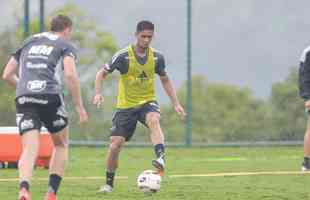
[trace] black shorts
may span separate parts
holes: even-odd
[[[41,130],[42,125],[47,128],[49,133],[55,133],[60,131],[64,129],[68,124],[68,120],[66,110],[65,112],[63,97],[57,94],[38,94],[34,95],[26,95],[15,98],[16,108],[16,122],[19,129],[19,133],[22,134],[27,131],[34,130]]]
[[[151,112],[155,112],[160,113],[160,109],[158,103],[154,101],[155,102],[149,102],[140,106],[135,108],[123,109],[119,109],[114,113],[112,121],[111,136],[120,136],[124,137],[126,141],[129,141],[130,139],[133,135],[135,131],[136,127],[138,121],[146,126],[146,115]]]

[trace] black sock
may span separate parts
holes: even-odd
[[[305,165],[309,166],[310,162],[310,158],[308,157],[304,157],[304,161]]]
[[[58,189],[60,185],[62,179],[63,178],[56,174],[51,174],[49,177],[49,179],[48,192],[52,192],[56,194],[57,194]]]
[[[113,187],[114,181],[115,172],[108,172],[107,170],[106,175],[106,184],[111,186],[112,187]]]
[[[155,153],[157,157],[158,158],[164,155],[165,151],[165,149],[164,144],[156,144],[154,147]]]
[[[29,191],[30,185],[27,181],[24,181],[20,182],[20,189],[24,188],[28,191]]]

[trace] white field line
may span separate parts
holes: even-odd
[[[168,177],[172,178],[176,178],[193,177],[215,177],[234,176],[242,176],[261,175],[301,175],[310,174],[310,172],[292,171],[263,171],[261,172],[240,172],[222,173],[217,173],[199,174],[187,174],[171,175]]]
[[[310,175],[310,172],[292,171],[264,171],[260,172],[241,172],[221,173],[217,173],[197,174],[184,174],[172,175],[168,175],[169,178],[176,178],[197,177],[215,177],[236,176],[242,176],[263,175]],[[102,180],[106,178],[102,176],[95,176],[93,177],[64,177],[65,180]],[[15,182],[19,180],[18,178],[0,178],[0,182]],[[46,181],[49,179],[45,178],[34,178],[34,181]],[[116,176],[116,179],[128,179],[128,177],[126,176]]]

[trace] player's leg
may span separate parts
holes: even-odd
[[[164,137],[160,124],[160,114],[157,112],[148,112],[146,115],[146,123],[150,130],[150,135],[152,144],[155,146],[159,144],[164,144]],[[160,149],[155,150],[155,154],[158,156],[162,155],[164,153],[164,149],[162,148],[158,148]]]
[[[157,159],[153,160],[152,164],[157,168],[162,175],[163,175],[164,167],[165,163],[164,160],[165,152],[164,137],[160,124],[160,114],[157,112],[148,112],[146,116],[146,123],[149,128],[151,133],[150,135],[153,146],[154,144],[154,148],[155,154]]]
[[[67,162],[68,158],[69,138],[68,118],[67,117],[62,98],[58,95],[48,95],[45,97],[49,103],[40,110],[41,119],[50,134],[54,147],[50,162],[49,171],[49,175],[48,190],[45,197],[46,200],[56,200],[56,196],[63,177],[65,172],[65,166]]]
[[[115,172],[118,167],[118,162],[119,154],[121,150],[121,148],[125,142],[125,138],[120,136],[112,136],[111,138],[111,142],[109,146],[106,163],[107,163],[107,171],[110,172]]]
[[[31,130],[24,133],[23,132],[22,139],[22,143],[23,149],[22,154],[18,163],[20,180],[23,181],[23,180],[28,181],[31,179],[34,166],[37,157],[39,146],[39,131],[37,130]]]
[[[146,104],[141,108],[140,115],[140,119],[139,119],[142,123],[146,124],[149,129],[150,129],[150,133],[151,141],[154,146],[155,156],[156,154],[156,159],[152,161],[153,166],[154,166],[158,169],[161,174],[162,175],[163,175],[165,162],[165,154],[164,135],[160,125],[160,110],[158,104],[155,102],[151,102],[147,104]]]
[[[114,181],[115,173],[118,167],[119,154],[121,150],[121,148],[125,142],[125,138],[121,136],[112,136],[111,138],[111,142],[109,146],[106,163],[107,167],[106,172],[106,185],[103,189],[102,187],[102,192],[111,192],[114,185]]]
[[[69,136],[69,131],[68,127],[65,127],[64,129],[56,133],[51,134],[51,136],[54,146],[54,148],[50,162],[49,171],[49,176],[48,191],[46,195],[46,200],[52,200],[56,199],[56,196],[63,177],[64,176],[65,168],[68,158]]]
[[[302,164],[302,170],[305,171],[310,170],[310,117],[308,117],[307,126],[304,138],[304,162]]]
[[[16,99],[16,111],[17,109],[16,119],[17,125],[19,129],[19,133],[21,134],[22,146],[23,147],[21,156],[18,163],[19,172],[20,184],[19,200],[31,200],[30,189],[30,182],[32,177],[32,173],[38,153],[39,145],[39,134],[41,127],[41,123],[38,116],[37,109],[36,105],[31,104],[24,101],[26,97],[20,97]]]
[[[22,136],[22,142],[23,150],[22,154],[18,163],[19,171],[20,185],[19,200],[29,200],[31,199],[30,194],[30,183],[32,176],[33,170],[38,153],[39,145],[39,131],[37,130],[29,130],[31,131],[24,132]]]
[[[119,155],[122,147],[126,140],[125,137],[121,136],[111,136],[111,142],[109,146],[107,155],[106,160],[106,183],[101,188],[100,186],[99,192],[108,193],[112,192],[114,185],[114,180],[116,171],[118,167]]]
[[[128,109],[125,110],[120,110],[116,112],[114,116],[112,121],[113,125],[111,131],[111,142],[108,150],[106,163],[107,167],[106,172],[106,184],[99,189],[99,193],[100,192],[108,193],[113,191],[112,190],[114,186],[114,179],[116,171],[118,167],[119,154],[123,145],[126,141],[129,141],[133,134],[135,130],[137,122],[137,117],[133,109],[126,110]]]

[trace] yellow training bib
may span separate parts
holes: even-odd
[[[117,103],[117,108],[123,109],[126,108],[130,108],[138,106],[150,101],[156,101],[155,90],[155,67],[154,54],[152,49],[148,47],[147,57],[148,55],[147,62],[143,65],[140,64],[135,56],[133,46],[130,46],[128,50],[129,58],[129,66],[127,74],[122,74],[119,81],[119,85]]]

